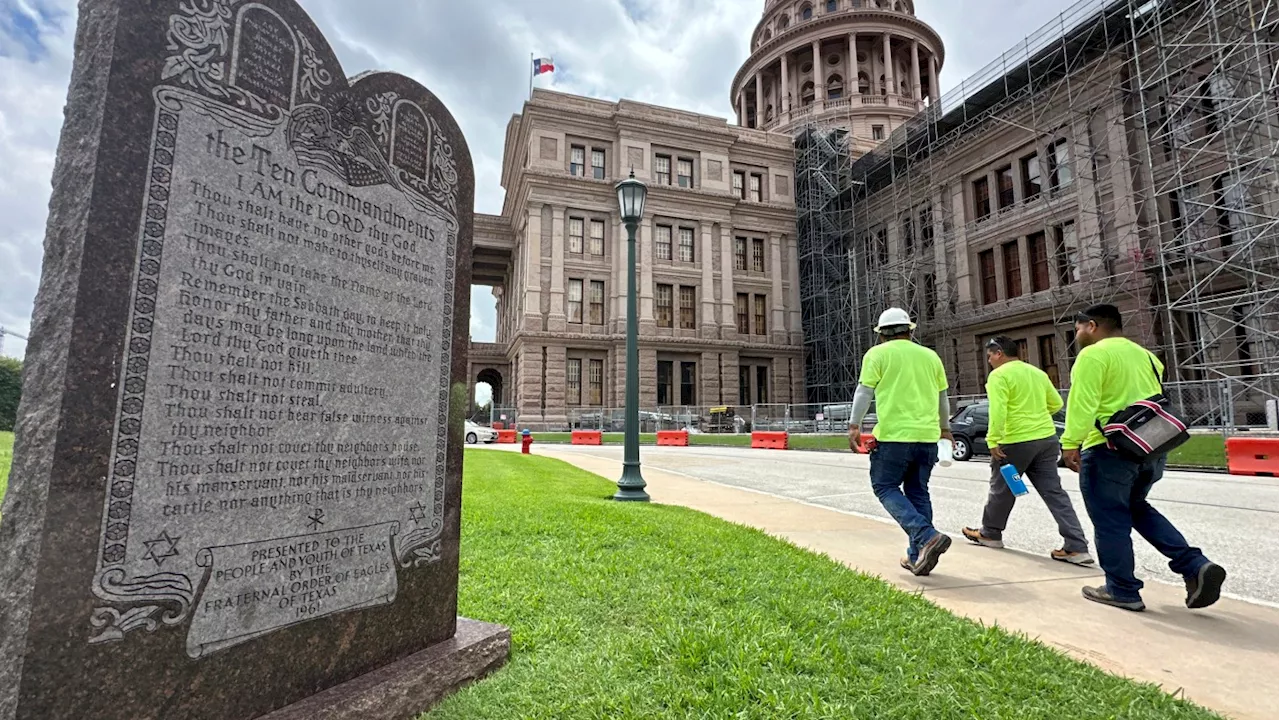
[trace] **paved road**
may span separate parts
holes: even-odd
[[[1227,593],[1233,597],[1273,604],[1280,602],[1280,543],[1280,496],[1275,478],[1247,478],[1215,474],[1169,471],[1151,492],[1152,503],[1214,560],[1228,569]],[[869,489],[867,457],[843,453],[761,451],[727,448],[642,448],[642,463],[671,472],[790,498],[860,515],[890,520]],[[934,469],[932,485],[936,526],[961,541],[960,528],[980,525],[990,467],[982,459]],[[1033,493],[1018,501],[1003,539],[1008,547],[1043,554],[1062,544],[1056,526],[1042,501]],[[1181,579],[1168,570],[1165,559],[1134,534],[1139,577],[1182,585]],[[1078,477],[1063,469],[1063,482],[1091,539],[1093,531],[1080,497]],[[620,446],[556,448],[621,459]]]

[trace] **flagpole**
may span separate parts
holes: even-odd
[[[533,80],[534,76],[533,69],[534,55],[535,54],[531,53],[529,62],[528,66],[529,76],[529,89],[528,100],[531,101]]]

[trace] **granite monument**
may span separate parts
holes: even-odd
[[[399,74],[372,72],[348,80],[323,36],[294,0],[81,0],[73,71],[58,155],[10,487],[0,527],[0,719],[404,717],[503,663],[510,644],[505,628],[456,618],[459,522],[474,172],[464,138],[448,110],[420,84]]]

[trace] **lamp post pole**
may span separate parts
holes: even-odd
[[[638,321],[636,275],[636,237],[637,227],[642,215],[645,192],[645,186],[635,179],[633,171],[631,177],[618,184],[619,197],[622,208],[622,217],[627,233],[627,319],[624,448],[623,473],[617,482],[618,492],[613,496],[613,500],[648,502],[651,498],[645,491],[646,484],[642,476],[639,452],[639,414]]]

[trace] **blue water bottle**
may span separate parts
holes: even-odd
[[[1015,496],[1022,496],[1028,494],[1028,488],[1016,468],[1011,464],[1007,463],[1001,466],[1000,471],[1007,485]]]

